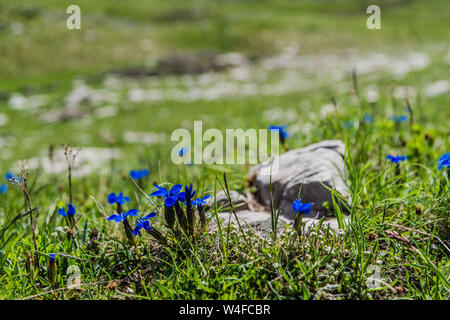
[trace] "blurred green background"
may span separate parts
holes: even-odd
[[[449,117],[448,99],[445,89],[448,84],[449,64],[448,41],[450,37],[450,2],[446,0],[418,1],[376,1],[381,8],[382,30],[368,30],[366,9],[373,1],[351,1],[219,0],[121,1],[117,0],[77,1],[47,0],[0,0],[0,144],[2,151],[0,170],[6,171],[20,158],[34,157],[46,151],[49,146],[67,142],[72,145],[102,147],[113,145],[129,153],[151,152],[159,160],[167,157],[170,131],[180,127],[191,127],[194,119],[204,120],[204,127],[233,128],[265,127],[270,124],[296,123],[298,145],[315,141],[315,122],[324,106],[335,96],[341,105],[350,103],[352,97],[348,93],[352,88],[351,71],[357,69],[361,94],[379,94],[380,113],[384,116],[403,112],[403,102],[393,103],[392,93],[396,90],[399,102],[403,91],[413,88],[412,98],[427,104],[419,116],[433,128],[446,127]],[[67,30],[66,25],[66,7],[76,3],[81,9],[81,30]],[[434,83],[439,94],[424,94]]]

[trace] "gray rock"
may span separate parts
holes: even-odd
[[[254,212],[247,210],[236,212],[240,223],[243,228],[248,228],[249,226],[258,231],[268,232],[272,231],[272,226],[271,217],[270,213],[264,212]],[[218,213],[219,220],[223,221],[223,225],[228,225],[229,223],[237,225],[236,219],[233,213],[229,212]],[[278,222],[277,226],[277,230],[282,229],[284,225],[292,223],[290,220],[280,216]],[[216,226],[216,222],[214,218],[211,220],[213,230]]]
[[[230,210],[231,208],[227,195],[224,191],[218,191],[215,197],[211,197],[208,202],[207,205],[210,207],[214,207],[214,202],[216,199],[217,203],[217,209],[221,208],[226,210]],[[246,197],[238,192],[233,190],[230,190],[230,197],[233,205],[236,211],[244,210],[248,210],[249,208],[248,206]]]
[[[248,210],[244,210],[236,213],[237,216],[241,225],[244,229],[249,227],[249,226],[258,231],[265,232],[272,232],[272,222],[270,213],[266,212],[253,212]],[[314,218],[303,217],[302,221],[304,225],[305,236],[309,234],[316,229],[318,224],[322,220]],[[330,219],[323,219],[321,229],[325,231],[329,227],[333,232],[337,232],[340,229],[336,218],[332,218]],[[236,219],[233,213],[227,212],[218,213],[219,220],[223,221],[224,227],[230,223],[237,226]],[[278,219],[277,230],[281,230],[286,225],[293,225],[293,220],[280,215]],[[216,229],[216,221],[213,217],[210,226],[212,229]],[[344,224],[347,224],[348,218],[344,218]]]
[[[303,202],[307,203],[314,202],[313,211],[308,216],[323,217],[327,211],[324,202],[328,202],[329,206],[332,207],[332,199],[330,191],[325,186],[335,190],[345,198],[347,203],[351,203],[349,192],[344,182],[345,176],[345,164],[344,160],[345,150],[345,146],[343,142],[338,140],[327,140],[302,148],[289,151],[279,156],[279,169],[272,174],[272,178],[262,172],[268,172],[269,165],[260,165],[252,168],[250,174],[254,179],[254,184],[258,190],[258,198],[266,208],[270,208],[270,198],[269,187],[271,178],[272,186],[274,193],[274,200],[281,211],[281,215],[293,219],[295,213],[292,208],[292,203],[299,195]]]

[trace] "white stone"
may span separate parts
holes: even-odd
[[[323,216],[327,211],[323,202],[328,202],[329,206],[332,207],[332,198],[331,193],[325,186],[335,190],[345,198],[347,203],[351,203],[350,196],[345,181],[345,164],[344,159],[345,151],[345,147],[343,142],[336,140],[324,141],[299,149],[289,151],[279,156],[279,169],[272,176],[261,174],[262,170],[269,170],[263,164],[252,168],[250,175],[254,177],[255,185],[258,190],[257,195],[261,202],[266,208],[270,208],[270,184],[272,184],[274,201],[281,210],[281,215],[290,218],[296,215],[292,207],[292,202],[300,196],[303,203],[314,203],[310,216]]]

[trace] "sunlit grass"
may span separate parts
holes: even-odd
[[[83,13],[83,31],[65,31],[65,1],[0,1],[0,15],[6,23],[5,28],[0,25],[0,112],[9,118],[0,129],[0,184],[7,184],[9,190],[0,196],[0,299],[130,299],[449,299],[449,224],[448,171],[436,169],[439,157],[450,150],[448,93],[432,97],[424,94],[424,89],[431,83],[448,78],[448,50],[442,43],[450,29],[445,15],[448,1],[413,2],[383,10],[383,30],[370,32],[365,27],[364,7],[359,1],[303,2],[277,1],[217,1],[221,8],[209,1],[127,1],[127,7],[116,1],[78,1]],[[203,128],[266,128],[270,125],[288,124],[293,135],[286,141],[289,149],[299,148],[318,141],[340,139],[347,144],[348,183],[352,197],[350,223],[337,233],[321,229],[302,237],[287,227],[275,236],[246,229],[244,237],[238,228],[199,229],[190,237],[166,227],[162,202],[148,195],[156,190],[153,185],[193,184],[199,195],[213,194],[224,186],[223,175],[225,170],[229,188],[240,192],[253,191],[247,184],[248,166],[175,166],[170,159],[170,132],[181,127],[191,128],[194,120],[204,120]],[[103,74],[111,69],[146,65],[150,59],[167,54],[208,50],[219,52],[237,51],[260,58],[274,55],[293,43],[299,43],[303,54],[339,54],[351,47],[366,52],[408,53],[414,51],[427,53],[431,62],[424,68],[397,79],[387,72],[376,72],[358,77],[360,103],[356,102],[350,69],[340,81],[316,81],[311,77],[312,88],[278,94],[227,96],[210,100],[183,101],[179,99],[133,102],[128,100],[126,87],[118,90],[119,102],[103,104],[116,106],[118,114],[104,119],[93,115],[98,105],[80,104],[89,116],[48,124],[40,117],[46,112],[58,112],[65,104],[65,98],[73,89],[74,77],[80,77],[93,89],[105,89]],[[18,187],[4,180],[3,174],[11,170],[18,174],[18,160],[40,156],[46,160],[66,142],[75,147],[101,147],[107,154],[113,147],[121,152],[119,157],[82,177],[73,177],[72,194],[77,210],[74,229],[56,212],[70,201],[66,170],[52,175],[39,168],[31,170],[27,180],[32,213],[36,221],[36,241],[39,257],[36,276],[27,269],[30,254],[35,254],[26,198]],[[108,204],[107,194],[121,192],[130,198],[124,209],[138,209],[141,217],[155,210],[157,215],[152,222],[165,238],[167,245],[144,232],[133,246],[125,235],[123,225],[105,220],[118,209]],[[26,97],[45,94],[47,102],[33,110],[11,110],[10,95],[20,92]],[[403,98],[393,98],[393,92],[402,85],[415,89],[410,100],[415,121],[396,124],[388,117],[408,114]],[[136,81],[138,87],[155,86],[162,90],[187,89],[177,75]],[[166,134],[165,139],[154,144],[132,143],[123,138],[126,131]],[[50,253],[55,253],[58,269],[53,290],[46,273]],[[151,173],[138,184],[129,178],[129,170],[147,168]],[[384,158],[389,154],[408,155],[408,159],[397,167]],[[12,35],[8,30],[12,22],[21,22],[25,28],[21,35]],[[380,96],[374,105],[366,100],[366,91],[374,87]],[[281,75],[270,73],[266,84],[274,84]],[[206,216],[214,222],[218,208],[213,207]],[[323,107],[334,100],[337,105],[330,110]],[[289,116],[279,118],[280,111],[290,110]],[[373,116],[373,123],[364,122],[366,115]],[[135,227],[136,218],[129,216],[130,226]],[[136,80],[122,79],[125,87]],[[76,288],[68,287],[74,282],[81,285]]]

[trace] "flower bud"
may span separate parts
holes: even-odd
[[[25,266],[27,271],[30,275],[33,281],[36,275],[35,261],[33,256],[32,253],[29,252],[27,257],[26,264]]]
[[[55,253],[54,255],[53,253],[49,255],[49,259],[47,265],[47,276],[52,288],[55,288],[56,283],[57,271],[57,267]]]

